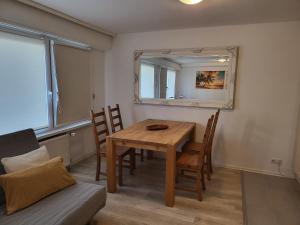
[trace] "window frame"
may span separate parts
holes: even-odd
[[[0,22],[0,31],[12,34],[34,39],[43,40],[45,45],[45,53],[46,77],[47,93],[48,115],[48,128],[33,128],[36,134],[39,136],[47,135],[47,133],[51,133],[57,129],[63,132],[63,127],[67,127],[69,131],[73,123],[75,127],[82,123],[83,124],[89,125],[91,121],[75,121],[70,124],[56,125],[56,120],[57,116],[55,112],[55,103],[54,105],[55,96],[53,92],[56,80],[56,73],[55,58],[54,45],[59,44],[81,49],[86,50],[92,50],[91,46],[83,43],[71,40],[64,38],[48,33],[36,31],[29,28],[19,26],[3,22]]]

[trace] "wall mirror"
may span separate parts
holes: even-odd
[[[232,45],[231,47],[209,48],[166,50],[141,50],[135,51],[134,57],[135,71],[135,103],[140,104],[148,104],[169,105],[216,108],[234,109],[234,101],[235,83],[238,53],[238,47]]]

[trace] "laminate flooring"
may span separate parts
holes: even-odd
[[[137,157],[137,167],[134,175],[130,175],[128,170],[124,171],[124,186],[118,188],[118,193],[108,194],[106,207],[98,212],[94,219],[94,223],[98,225],[243,225],[243,209],[241,185],[241,175],[240,171],[219,168],[215,168],[214,173],[210,182],[207,181],[207,189],[204,193],[202,202],[198,201],[196,195],[192,193],[176,190],[175,206],[171,208],[164,206],[165,160],[159,159],[145,160],[142,164]],[[95,176],[96,160],[94,156],[79,163],[71,168],[71,173],[80,181],[99,184],[106,185],[106,177],[101,175],[100,182],[95,182]],[[178,181],[183,183],[191,186],[191,180],[184,180],[182,178]],[[101,164],[105,169],[105,159]]]

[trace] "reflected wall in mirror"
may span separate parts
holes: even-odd
[[[207,48],[195,49],[173,50],[140,50],[135,52],[135,103],[142,104],[176,105],[181,106],[207,107],[216,108],[233,109],[234,105],[234,95],[236,71],[238,54],[238,47],[224,47],[220,48]]]

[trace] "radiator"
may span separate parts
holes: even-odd
[[[40,146],[44,145],[46,146],[51,158],[58,156],[61,156],[64,160],[65,167],[70,165],[70,136],[69,134],[65,134],[58,137],[53,138],[40,142]]]

